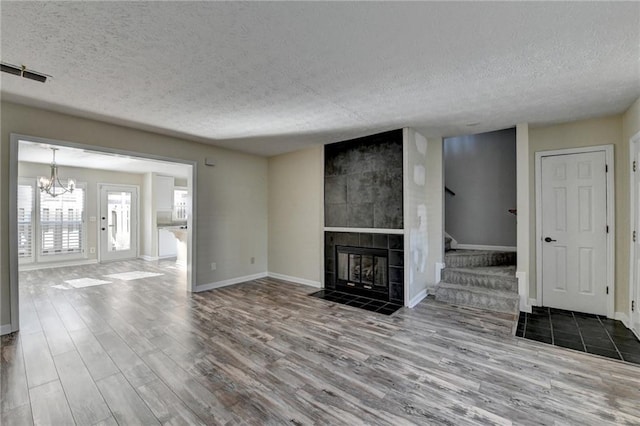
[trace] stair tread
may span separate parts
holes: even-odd
[[[514,291],[509,291],[469,286],[444,282],[440,282],[439,287],[450,289],[465,291],[479,294],[492,295],[490,296],[502,297],[510,299],[519,299],[518,293]]]
[[[511,278],[515,278],[516,269],[515,265],[504,265],[502,266],[492,266],[470,267],[449,267],[445,268],[445,270],[463,273],[466,273],[478,275],[483,275],[497,277]]]

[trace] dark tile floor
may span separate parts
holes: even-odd
[[[387,315],[391,315],[403,306],[398,304],[369,298],[350,294],[333,290],[322,290],[311,294],[309,296],[317,297],[325,300],[343,304]]]
[[[520,312],[516,336],[577,350],[625,361],[640,364],[640,342],[633,333],[623,325],[621,321],[613,320],[601,316],[544,307],[534,307],[531,314]]]

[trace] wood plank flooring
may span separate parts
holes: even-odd
[[[640,424],[640,366],[512,337],[513,319],[478,310],[454,307],[426,299],[414,309],[403,308],[390,317],[306,296],[315,289],[272,279],[263,279],[198,294],[186,294],[184,274],[167,262],[126,261],[109,264],[25,272],[20,274],[22,332],[1,338],[1,425],[50,424],[56,425],[173,424],[296,424],[400,425],[411,424],[532,424],[578,424],[583,425]],[[104,275],[130,271],[158,272],[163,276],[129,281],[110,280],[113,284],[66,290],[57,287],[69,279],[86,278],[104,279]]]

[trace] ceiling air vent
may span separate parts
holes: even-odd
[[[49,76],[32,70],[27,70],[24,65],[20,67],[5,63],[0,63],[1,71],[4,72],[40,82],[44,83]]]

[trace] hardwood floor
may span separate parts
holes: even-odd
[[[315,289],[272,279],[263,279],[190,296],[185,291],[184,274],[167,263],[129,262],[25,272],[20,273],[22,332],[2,337],[1,364],[2,425],[47,424],[321,424],[578,424],[583,425],[640,424],[640,366],[512,337],[513,320],[473,309],[457,308],[426,299],[414,309],[403,308],[390,317],[308,296]],[[156,272],[164,275],[129,281],[106,279],[104,275],[130,271]],[[81,278],[103,279],[112,284],[73,289],[63,281]]]

